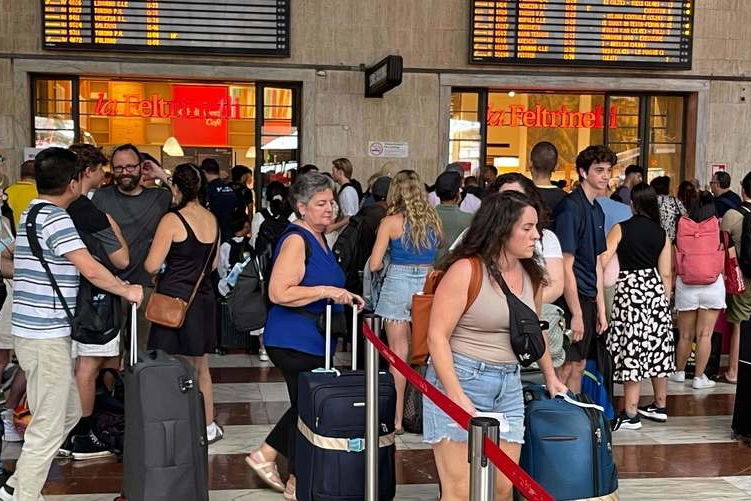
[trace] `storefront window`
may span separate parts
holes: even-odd
[[[479,117],[479,96],[477,92],[456,92],[452,94],[451,103],[449,133],[449,161],[466,163],[468,171],[476,172],[480,168],[482,143],[481,130],[481,125]]]
[[[34,104],[34,143],[36,148],[44,148],[53,146],[66,147],[77,140],[75,123],[73,98],[74,94],[74,81],[70,79],[39,79],[34,82],[34,90],[37,97]]]
[[[683,158],[684,102],[684,98],[680,96],[653,96],[650,101],[649,161],[648,176],[650,180],[657,176],[667,175],[672,178],[671,188],[675,193],[681,174],[681,169]]]
[[[450,161],[468,161],[473,174],[479,174],[479,164],[494,165],[500,174],[510,172],[527,172],[530,152],[533,146],[542,141],[552,142],[559,150],[559,165],[553,176],[553,180],[565,180],[570,187],[578,180],[574,163],[578,153],[589,145],[606,143],[618,156],[618,162],[613,171],[613,185],[618,185],[626,166],[633,164],[644,166],[649,180],[659,175],[669,175],[678,179],[682,176],[684,120],[684,96],[583,94],[543,92],[537,93],[522,93],[511,90],[488,90],[482,89],[470,92],[459,90],[452,93],[449,147]]]
[[[296,167],[299,156],[299,84],[269,85],[261,83],[208,83],[148,80],[142,81],[70,77],[66,79],[41,78],[33,78],[34,99],[35,147],[64,146],[80,141],[102,146],[106,152],[120,144],[131,143],[160,160],[167,169],[184,162],[199,162],[207,157],[216,157],[225,176],[233,165],[243,164],[263,173],[285,176],[286,172]],[[164,148],[168,144],[181,148]]]

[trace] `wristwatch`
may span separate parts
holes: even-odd
[[[539,325],[542,331],[547,330],[548,330],[550,326],[549,322],[545,320],[539,320]]]

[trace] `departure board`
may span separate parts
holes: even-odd
[[[659,67],[677,69],[691,69],[694,0],[659,1],[639,0],[546,0],[504,1],[472,0],[470,50],[470,62],[477,63],[571,65],[640,67]]]
[[[72,49],[175,52],[239,53],[256,55],[289,56],[289,0],[234,0],[228,1],[190,0],[43,0],[43,47],[47,49]]]

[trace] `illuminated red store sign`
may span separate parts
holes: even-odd
[[[604,111],[602,106],[598,104],[593,111],[586,112],[570,110],[566,105],[562,105],[558,110],[551,110],[539,104],[529,107],[518,104],[513,104],[504,109],[494,109],[492,104],[489,104],[487,110],[487,126],[496,127],[502,126],[511,127],[523,126],[533,128],[573,128],[577,129],[592,128],[603,128],[604,122]],[[615,106],[610,106],[608,128],[613,129],[617,128],[617,111]]]
[[[227,95],[226,89],[222,87],[207,87],[185,86],[190,87],[188,96],[180,96],[176,95],[171,99],[166,99],[155,93],[145,98],[139,95],[131,94],[124,95],[122,100],[106,98],[104,93],[99,92],[94,111],[94,115],[107,116],[181,119],[241,119],[240,102],[237,98],[233,99]]]

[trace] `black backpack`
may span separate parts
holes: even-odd
[[[290,224],[288,219],[289,213],[284,211],[275,215],[271,213],[267,208],[260,212],[264,216],[264,220],[260,226],[256,240],[255,247],[257,254],[265,257],[269,263],[277,242]]]
[[[120,330],[122,319],[122,305],[119,297],[96,287],[84,277],[80,275],[79,289],[76,302],[76,314],[73,315],[44,257],[36,230],[36,221],[38,214],[43,207],[54,205],[49,203],[39,203],[30,208],[25,223],[26,233],[31,253],[38,259],[48,275],[51,285],[59,299],[65,311],[71,326],[71,338],[79,343],[103,345],[109,342],[117,336]]]
[[[361,213],[350,217],[348,224],[342,229],[335,242],[332,249],[336,258],[338,263],[346,275],[345,288],[350,291],[358,294],[362,293],[362,280],[360,274],[369,256],[362,247],[362,230],[364,218]]]
[[[740,246],[740,253],[737,257],[740,268],[745,278],[751,278],[751,205],[745,202],[736,209],[743,215],[742,230]]]
[[[267,292],[271,271],[271,264],[265,255],[252,252],[250,258],[240,273],[234,286],[227,296],[227,304],[234,327],[239,331],[246,332],[263,328],[266,322],[268,309],[270,303]],[[301,233],[302,229],[294,225],[290,225],[282,233],[279,238],[288,233]],[[305,244],[305,257],[306,263],[311,252],[307,239],[303,236]]]

